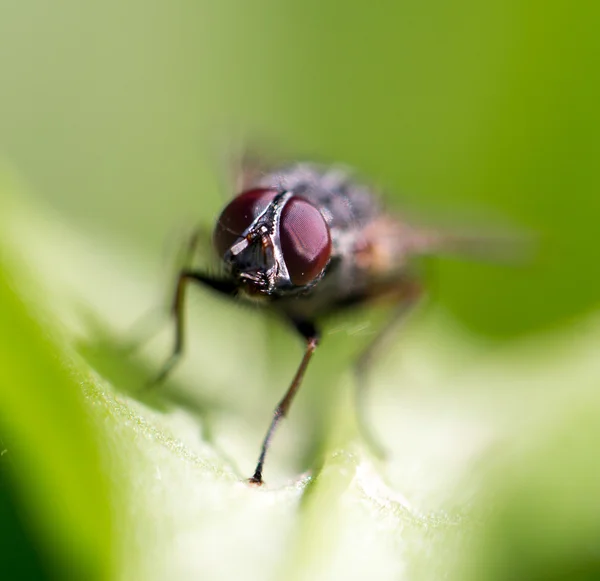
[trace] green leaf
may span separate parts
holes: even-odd
[[[349,358],[370,337],[365,313],[334,324],[327,334],[292,413],[277,434],[265,473],[267,484],[262,490],[246,485],[271,411],[301,354],[300,346],[273,322],[199,291],[192,295],[189,356],[168,384],[150,391],[143,386],[167,355],[171,338],[166,331],[148,345],[138,344],[134,323],[155,303],[155,282],[131,251],[88,236],[13,194],[3,216],[3,273],[0,282],[2,322],[2,383],[0,421],[5,437],[16,504],[24,512],[32,543],[50,570],[92,578],[188,579],[341,578],[416,579],[465,578],[474,562],[484,571],[543,572],[548,568],[541,557],[577,532],[576,548],[593,541],[595,517],[574,501],[564,510],[545,513],[554,496],[582,500],[590,497],[591,454],[584,446],[594,432],[591,407],[598,404],[596,350],[599,334],[595,321],[559,334],[531,339],[502,350],[474,342],[441,310],[416,316],[373,372],[371,402],[366,412],[391,455],[386,462],[375,460],[356,435]],[[537,523],[552,513],[563,525],[552,534],[538,534]],[[570,401],[585,396],[590,406],[584,422],[572,416]],[[584,568],[589,554],[569,549],[561,563]],[[510,451],[533,439],[540,444],[516,455]],[[560,443],[571,441],[580,452],[576,461]],[[555,486],[551,475],[574,475]]]
[[[7,480],[9,498],[19,506],[11,526],[23,526],[24,543],[30,542],[41,551],[31,550],[43,562],[42,569],[56,568],[77,579],[108,579],[115,568],[112,550],[112,515],[107,478],[103,471],[99,449],[100,432],[92,428],[89,406],[85,405],[81,387],[88,373],[87,368],[74,359],[54,323],[49,324],[41,309],[19,295],[27,284],[38,284],[34,279],[27,280],[19,276],[20,266],[4,241],[0,265],[0,319],[2,326],[0,337],[0,462]],[[3,520],[2,536],[10,537],[14,533]],[[5,201],[13,194],[3,190],[1,198]],[[4,219],[9,215],[8,204],[3,203]]]

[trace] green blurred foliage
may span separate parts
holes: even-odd
[[[3,571],[10,573],[12,578],[21,580],[50,579],[49,568],[46,564],[41,554],[43,550],[38,542],[20,511],[22,507],[15,495],[9,472],[9,459],[5,457],[0,463],[0,524],[0,540]],[[6,440],[0,439],[1,446],[6,446]],[[3,448],[3,457],[8,454],[7,448]]]
[[[160,255],[166,235],[190,217],[209,226],[222,203],[218,163],[224,143],[241,132],[272,138],[289,152],[351,163],[388,189],[390,201],[457,218],[475,216],[511,224],[539,238],[539,253],[531,268],[503,268],[446,261],[439,268],[436,297],[470,326],[488,335],[511,335],[558,324],[598,306],[598,272],[594,265],[596,220],[600,210],[597,164],[599,149],[597,9],[595,3],[523,2],[519,0],[401,3],[274,2],[110,1],[84,4],[71,0],[52,5],[32,0],[4,5],[0,26],[0,68],[3,74],[3,103],[0,113],[1,146],[32,183],[34,191],[85,227],[112,237],[131,239],[152,256]]]
[[[470,336],[448,333],[455,320],[488,338],[506,338],[573,324],[598,309],[600,272],[596,266],[600,143],[598,7],[592,3],[497,1],[420,2],[218,2],[137,0],[93,2],[28,0],[0,6],[0,151],[29,187],[22,232],[8,231],[10,196],[0,191],[2,261],[0,279],[0,429],[8,453],[1,457],[0,532],[30,559],[31,575],[43,574],[49,562],[58,575],[100,580],[113,574],[116,543],[127,552],[124,572],[155,580],[165,576],[221,578],[225,569],[250,576],[267,568],[309,579],[324,571],[338,571],[331,578],[350,578],[350,573],[382,571],[382,578],[399,579],[419,554],[426,562],[414,579],[444,578],[457,558],[474,579],[595,578],[597,571],[594,442],[597,436],[593,412],[581,413],[568,401],[547,403],[528,383],[543,383],[549,394],[597,381],[597,370],[571,362],[562,376],[565,354],[538,334],[543,363],[524,348],[518,358],[504,352],[468,375],[480,346],[465,354]],[[392,208],[407,208],[448,224],[513,228],[536,238],[537,253],[530,263],[509,266],[441,259],[430,267],[433,299],[455,317],[447,327],[428,322],[401,346],[409,372],[389,363],[375,380],[395,393],[406,388],[402,409],[388,423],[401,457],[388,473],[402,494],[365,474],[358,455],[327,455],[352,440],[351,409],[334,389],[351,381],[339,372],[368,333],[337,333],[313,364],[286,433],[274,444],[271,473],[310,467],[321,474],[304,493],[296,484],[263,494],[232,486],[251,460],[279,391],[297,360],[297,341],[277,326],[261,327],[257,317],[202,295],[195,383],[175,380],[165,392],[149,394],[135,390],[150,373],[147,361],[131,361],[125,338],[115,338],[109,319],[129,322],[131,305],[153,304],[148,285],[131,301],[129,285],[149,264],[158,279],[166,241],[197,222],[210,227],[227,196],[222,158],[240,133],[286,154],[350,163],[382,187]],[[519,450],[499,470],[462,464],[454,457],[481,435],[486,418],[492,430],[511,432],[509,416],[546,406],[556,415],[547,430],[524,429],[515,443],[485,452]],[[108,494],[124,461],[136,492],[125,514],[139,538],[113,528],[110,512],[120,505]],[[470,495],[451,489],[460,471],[467,472],[467,491],[480,476],[484,493],[473,501],[482,523],[440,514]],[[47,291],[48,273],[88,330],[87,338],[76,337]],[[414,490],[421,503],[444,507],[433,517],[403,501],[402,493]],[[42,224],[36,211],[52,207],[60,219]],[[442,494],[427,478],[437,479],[451,458]],[[102,377],[80,378],[87,365]],[[577,350],[596,345],[597,331]],[[34,248],[43,256],[21,261]],[[90,426],[90,416],[110,432]]]
[[[0,522],[0,538],[8,540],[2,543],[2,552],[7,551],[7,557],[2,559],[4,568],[10,573],[8,557],[15,558],[11,545],[22,552],[21,559],[15,559],[13,564],[22,566],[21,573],[37,575],[43,571],[61,571],[63,577],[75,579],[107,579],[115,567],[111,534],[112,507],[109,503],[106,477],[101,469],[96,437],[89,423],[89,412],[84,406],[76,381],[69,374],[48,336],[48,330],[43,330],[32,318],[13,291],[14,276],[5,271],[8,265],[4,259],[0,265],[0,319],[3,324],[0,339],[0,459],[2,474],[1,504],[9,503]],[[27,551],[35,554],[27,559]]]

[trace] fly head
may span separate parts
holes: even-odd
[[[284,296],[305,291],[313,286],[323,275],[331,255],[331,238],[328,225],[320,211],[308,201],[292,192],[260,187],[244,192],[231,201],[221,214],[214,231],[213,243],[223,262],[225,270],[234,279],[240,290],[251,296]]]

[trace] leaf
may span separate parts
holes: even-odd
[[[19,296],[19,278],[14,274],[18,269],[3,248],[0,266],[0,319],[3,323],[0,338],[0,392],[1,463],[11,481],[12,495],[19,504],[18,517],[36,545],[42,545],[44,568],[50,565],[81,579],[107,579],[114,566],[111,548],[112,519],[107,482],[101,466],[98,436],[90,425],[89,411],[84,404],[80,386],[84,377],[63,345],[59,346],[56,330],[50,333],[45,325],[33,319],[39,312]],[[9,536],[11,532],[5,529],[2,534]]]
[[[529,510],[527,499],[554,490],[535,468],[546,465],[556,436],[546,428],[569,414],[570,402],[585,393],[596,402],[598,326],[594,321],[553,336],[537,337],[502,349],[474,342],[444,312],[433,310],[416,317],[375,371],[368,415],[392,454],[386,463],[373,459],[357,437],[353,418],[352,379],[347,363],[358,342],[367,339],[370,329],[363,313],[329,330],[291,415],[278,432],[266,470],[267,486],[259,490],[246,484],[272,409],[301,351],[274,322],[267,323],[257,314],[198,291],[188,320],[191,337],[187,360],[168,384],[151,392],[142,388],[168,352],[170,339],[166,331],[145,346],[132,339],[133,323],[157,302],[150,267],[132,249],[78,232],[69,224],[13,195],[2,218],[3,273],[0,283],[2,321],[0,423],[8,433],[19,499],[40,545],[58,571],[73,565],[82,578],[168,579],[354,579],[447,579],[477,558],[485,560],[496,532],[517,540],[527,560],[527,548],[555,546],[557,537],[514,535],[545,509]],[[509,451],[535,435],[543,446],[515,459]],[[501,545],[491,562],[510,564],[514,554]],[[500,518],[488,514],[488,498],[498,499]],[[559,470],[572,470],[567,454],[558,454]],[[565,420],[566,437],[582,427]],[[582,462],[575,468],[582,479],[591,467]],[[530,570],[538,571],[541,561],[532,559]],[[496,469],[504,455],[508,468]],[[529,477],[516,478],[527,465]]]

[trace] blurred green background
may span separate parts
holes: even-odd
[[[223,192],[221,158],[229,140],[244,135],[281,146],[288,154],[347,162],[383,186],[389,206],[422,210],[423,215],[461,224],[503,225],[536,238],[536,254],[529,264],[503,266],[446,260],[435,261],[431,292],[436,305],[469,335],[510,347],[518,338],[568,330],[569,343],[579,336],[577,324],[593,316],[600,303],[597,240],[600,212],[599,9],[591,2],[516,1],[332,2],[106,0],[102,2],[3,1],[0,5],[0,155],[21,187],[0,180],[0,213],[11,206],[10,197],[22,197],[33,209],[48,210],[92,241],[108,241],[124,261],[140,259],[159,282],[167,240],[198,222],[210,227],[230,192]],[[32,576],[53,568],[39,555],[37,538],[48,527],[22,523],[61,521],[56,539],[80,538],[79,559],[83,578],[112,578],[111,533],[113,526],[107,486],[119,487],[118,466],[129,458],[115,438],[108,447],[103,431],[74,420],[86,406],[70,398],[83,381],[76,371],[56,367],[55,358],[86,365],[69,351],[76,339],[68,335],[59,340],[48,319],[21,312],[18,295],[29,296],[24,280],[37,292],[35,266],[19,264],[19,235],[3,245],[1,258],[8,282],[1,295],[4,357],[0,420],[5,442],[19,442],[27,452],[17,463],[26,480],[49,481],[56,491],[61,478],[72,478],[75,513],[66,515],[33,487],[29,491],[1,464],[0,495],[3,533],[21,547]],[[499,496],[499,512],[487,520],[490,543],[480,550],[481,566],[497,572],[494,579],[548,578],[544,550],[531,556],[530,547],[555,547],[530,524],[539,518],[538,507],[528,513],[530,495],[551,501],[554,494],[574,499],[555,526],[571,535],[568,523],[584,522],[581,544],[565,553],[564,564],[593,580],[598,570],[593,551],[578,560],[578,551],[596,532],[583,516],[590,488],[570,489],[560,468],[562,461],[573,482],[598,480],[590,455],[560,450],[555,463],[549,442],[580,429],[593,442],[599,428],[588,417],[583,422],[564,400],[565,418],[547,424],[548,437],[508,465],[503,474],[517,474],[522,466],[558,467],[558,477],[532,478],[531,491],[508,476],[497,491],[495,473],[488,475],[487,488]],[[575,375],[556,373],[559,390],[598,386],[597,367],[573,364]],[[485,386],[488,377],[516,377],[529,366],[525,350],[522,362],[500,359],[483,370],[490,375],[472,383]],[[255,368],[259,385],[266,355],[261,349],[216,340],[215,346],[227,344]],[[53,254],[45,267],[68,281],[104,268],[91,254],[87,270],[64,277],[60,254]],[[128,271],[120,263],[110,291],[118,303],[121,283],[128,288]],[[285,379],[297,355],[281,353],[274,375]],[[546,405],[539,393],[524,392],[522,407],[533,411]],[[253,407],[269,415],[279,380],[273,386]],[[55,392],[68,399],[62,412],[50,404],[32,406]],[[223,308],[225,327],[255,321]],[[114,410],[96,423],[126,429]],[[522,570],[503,568],[519,548]],[[30,342],[32,360],[45,362],[22,373]],[[599,409],[595,390],[586,394],[590,410]],[[518,529],[524,533],[511,544],[505,542]],[[589,346],[599,336],[582,332]],[[11,339],[21,333],[30,338],[22,344]],[[307,521],[319,528],[318,510]],[[44,450],[48,433],[59,436]],[[29,269],[30,279],[10,274]],[[152,305],[151,291],[138,302]],[[319,372],[334,374],[322,360]],[[96,318],[103,315],[99,305],[91,306]],[[82,444],[71,449],[63,443],[75,440]],[[493,409],[492,389],[484,395]],[[284,332],[274,328],[275,344]],[[476,569],[473,578],[489,578]],[[430,571],[414,578],[434,578]],[[255,432],[263,431],[262,415]]]
[[[598,167],[599,146],[597,13],[591,3],[498,1],[408,2],[280,2],[118,1],[49,3],[31,0],[3,4],[0,22],[0,68],[2,72],[1,147],[38,195],[85,228],[135,244],[153,256],[159,255],[168,234],[190,215],[210,226],[224,199],[218,183],[220,149],[231,135],[267,136],[290,152],[350,163],[387,188],[389,200],[460,217],[475,213],[539,236],[539,256],[533,269],[511,271],[472,265],[442,265],[439,298],[473,329],[491,335],[510,335],[562,322],[597,306],[596,224],[600,211]]]

